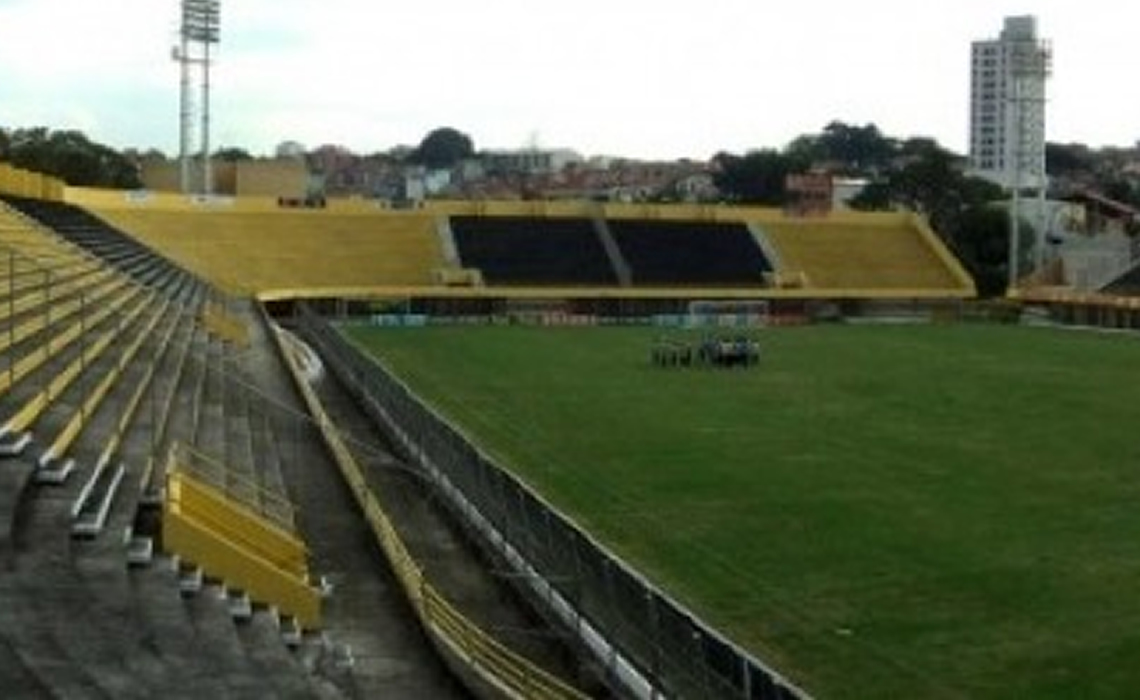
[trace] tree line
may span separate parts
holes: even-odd
[[[787,200],[786,175],[818,168],[835,175],[864,178],[869,184],[850,204],[858,210],[912,210],[926,217],[935,231],[972,274],[981,295],[1001,294],[1007,282],[1009,221],[1005,203],[1010,195],[991,182],[967,174],[966,159],[928,138],[895,139],[884,134],[873,124],[853,125],[837,121],[826,126],[819,134],[800,136],[781,150],[767,149],[740,154],[720,153],[714,158],[716,186],[727,202],[782,206]],[[1046,150],[1046,162],[1052,190],[1090,189],[1125,204],[1140,208],[1140,178],[1128,172],[1137,150],[1107,148],[1096,151],[1081,144],[1048,144]],[[1033,223],[1022,221],[1025,244],[1033,239]]]
[[[884,134],[874,124],[856,125],[834,120],[818,133],[801,135],[782,149],[760,149],[741,154],[722,152],[712,158],[713,181],[725,203],[783,206],[787,201],[787,175],[822,169],[832,174],[866,179],[869,184],[850,204],[860,210],[908,209],[926,216],[934,229],[972,273],[982,294],[1001,293],[1006,279],[1008,223],[1005,210],[996,205],[1007,197],[995,184],[966,174],[965,159],[928,138],[897,139]],[[137,152],[119,152],[74,130],[52,130],[47,127],[0,129],[0,161],[61,178],[70,185],[128,189],[141,187]],[[1125,173],[1130,154],[1122,149],[1093,150],[1081,144],[1047,144],[1047,161],[1050,177],[1082,184],[1140,209],[1140,180]],[[477,154],[472,137],[450,126],[431,130],[416,147],[407,150],[399,160],[433,169],[450,167]],[[217,160],[235,161],[253,158],[245,149],[230,147],[217,150]]]
[[[43,127],[8,129],[0,128],[0,160],[18,167],[58,177],[69,185],[121,189],[131,189],[141,187],[138,168],[133,159],[110,147],[93,141],[78,130],[53,130]]]
[[[986,180],[966,175],[965,160],[928,138],[895,139],[882,134],[874,124],[860,126],[833,121],[818,134],[800,136],[782,150],[760,150],[741,155],[720,152],[714,159],[714,183],[728,202],[781,206],[787,201],[786,176],[818,168],[835,175],[862,178],[869,183],[850,204],[853,208],[866,211],[907,209],[927,217],[932,227],[973,275],[981,295],[1001,293],[1006,283],[1008,226],[1006,211],[993,205],[1005,199],[1002,189]]]

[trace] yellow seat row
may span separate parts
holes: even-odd
[[[825,219],[790,218],[762,222],[763,230],[779,255],[782,270],[802,273],[805,285],[817,289],[909,290],[913,289],[952,290],[963,287],[962,280],[915,223],[901,217],[896,223],[836,221]]]
[[[220,286],[234,291],[253,292],[283,288],[320,286],[431,286],[433,269],[443,266],[442,252],[435,229],[435,217],[422,212],[392,213],[345,213],[297,211],[266,212],[226,211],[177,212],[139,208],[98,211],[100,216],[160,252]]]

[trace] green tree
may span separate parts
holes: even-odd
[[[833,121],[827,125],[817,139],[818,158],[840,165],[845,174],[859,175],[874,174],[888,167],[895,155],[896,149],[894,141],[884,136],[876,125],[870,123],[862,126],[850,125],[840,121]]]
[[[1140,208],[1140,189],[1135,182],[1117,175],[1103,176],[1098,183],[1099,188],[1106,197],[1131,206]]]
[[[1001,188],[985,180],[965,175],[962,159],[927,139],[913,140],[904,143],[900,149],[900,165],[891,168],[851,202],[854,208],[868,210],[910,209],[925,216],[934,230],[974,277],[979,293],[984,296],[1003,293],[1007,281],[1009,218],[1005,209],[993,205],[1006,199]],[[1033,241],[1032,227],[1023,221],[1023,241]]]
[[[1054,176],[1077,176],[1091,174],[1097,169],[1096,155],[1086,146],[1082,144],[1062,144],[1050,142],[1046,144],[1046,166],[1048,174]]]
[[[892,188],[889,179],[880,179],[871,182],[862,189],[855,197],[850,200],[849,204],[853,209],[865,211],[888,211],[894,209],[896,205],[892,195]]]
[[[870,123],[862,126],[852,125],[837,120],[829,123],[820,133],[801,135],[788,144],[784,151],[785,155],[803,164],[805,170],[815,166],[825,167],[835,174],[851,176],[875,176],[890,168],[901,152],[897,141],[884,135],[876,125]]]
[[[905,208],[921,213],[930,218],[932,224],[941,229],[954,227],[954,217],[967,207],[987,204],[1004,198],[1001,188],[987,181],[965,175],[963,162],[960,157],[933,144],[912,144],[912,153],[902,160],[902,164],[889,170],[878,180],[852,201],[852,205],[859,210]]]
[[[771,149],[753,151],[743,156],[721,153],[714,157],[715,168],[714,183],[726,200],[741,203],[776,206],[784,204],[786,192],[785,183],[788,174],[799,170],[793,160],[780,152]]]
[[[820,163],[826,159],[824,150],[820,143],[820,136],[816,134],[805,134],[796,138],[785,147],[784,154],[788,157],[798,162],[803,163],[809,168],[813,165]]]
[[[226,147],[217,150],[213,155],[213,159],[224,162],[233,162],[253,160],[253,156],[245,149],[238,147]]]
[[[974,279],[980,296],[992,296],[1004,293],[1008,280],[1008,266],[1010,221],[1008,211],[1000,206],[973,205],[962,210],[957,222],[957,230],[952,248]],[[1032,231],[1026,222],[1022,222],[1022,242],[1032,241]]]
[[[129,158],[105,145],[90,141],[82,132],[71,130],[52,131],[44,127],[16,129],[9,136],[7,160],[16,166],[58,177],[71,185],[116,188],[135,188],[141,185],[136,164]]]
[[[410,156],[411,161],[425,166],[430,169],[443,169],[452,167],[461,161],[474,155],[475,150],[472,139],[467,135],[451,127],[440,127],[428,133]]]

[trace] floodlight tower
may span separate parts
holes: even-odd
[[[1012,91],[1009,97],[1011,112],[1012,164],[1010,221],[1009,288],[1015,288],[1019,277],[1020,227],[1023,194],[1028,192],[1037,197],[1037,211],[1039,218],[1034,246],[1034,268],[1039,271],[1044,263],[1047,183],[1045,137],[1045,122],[1046,82],[1051,73],[1052,51],[1050,43],[1036,36],[1036,22],[1031,18],[1013,18],[1025,24],[1008,29],[1003,39],[1008,55],[1009,76],[1012,82]]]
[[[179,35],[179,45],[175,47],[173,54],[181,69],[180,84],[180,166],[181,188],[184,193],[190,193],[193,188],[191,180],[192,146],[195,115],[192,86],[192,66],[201,66],[201,95],[200,99],[202,194],[211,195],[213,190],[212,171],[209,152],[210,106],[210,70],[212,62],[211,47],[219,42],[220,28],[220,0],[181,0],[181,19]]]

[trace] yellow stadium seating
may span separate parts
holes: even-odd
[[[939,254],[938,245],[923,234],[919,223],[909,217],[899,216],[893,220],[876,217],[863,221],[853,218],[832,219],[788,218],[767,220],[761,223],[766,235],[779,254],[782,273],[802,275],[803,286],[816,289],[857,290],[959,290],[972,292],[968,278],[959,272],[949,259]]]
[[[232,291],[253,292],[285,288],[340,286],[432,286],[432,271],[444,265],[433,216],[422,212],[392,213],[338,213],[326,211],[171,211],[143,208],[121,208],[96,211],[103,218],[195,272]]]

